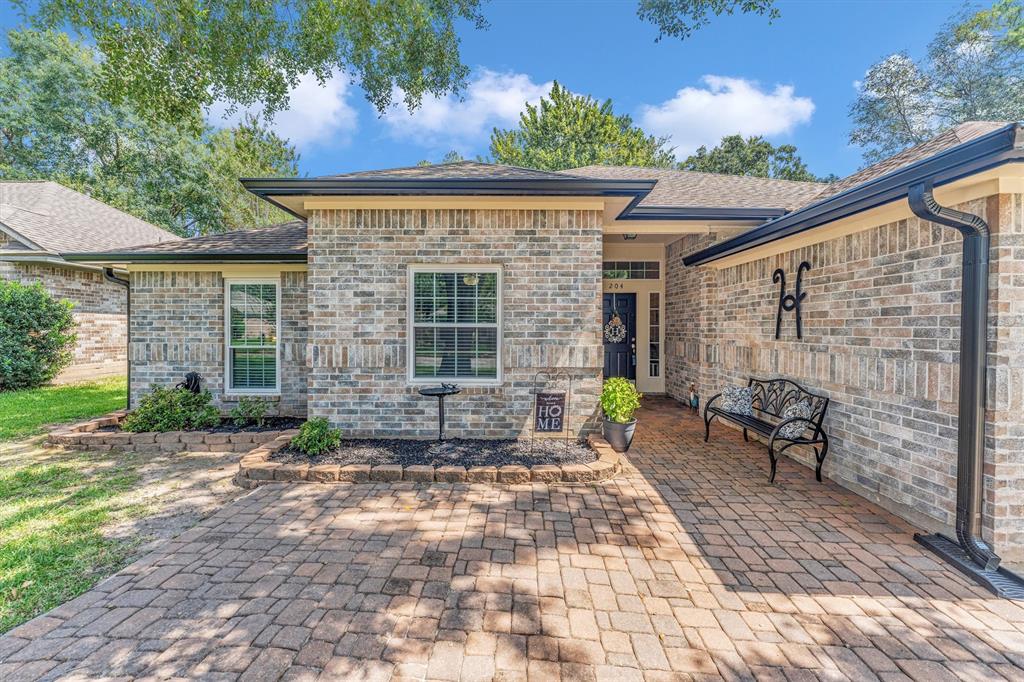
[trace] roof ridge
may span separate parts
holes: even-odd
[[[339,179],[354,176],[365,176],[386,175],[394,172],[443,167],[452,167],[462,165],[514,170],[530,173],[549,175],[553,179],[564,176],[588,179],[572,175],[567,172],[533,168],[522,166],[466,159],[458,161],[424,164],[419,164],[349,172],[318,176],[311,179]]]

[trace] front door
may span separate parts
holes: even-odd
[[[636,293],[604,293],[603,298],[603,323],[602,332],[604,347],[604,378],[623,377],[636,380]]]

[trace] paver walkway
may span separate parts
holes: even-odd
[[[811,471],[783,459],[776,485],[768,485],[763,451],[722,427],[709,446],[702,442],[699,420],[663,402],[645,411],[629,469],[617,481],[588,486],[360,485],[265,487],[231,504],[195,528],[81,597],[0,637],[0,680],[39,678],[93,679],[104,676],[219,679],[658,680],[700,678],[825,679],[1024,680],[1024,604],[992,598],[914,544],[909,526],[830,483],[816,484]]]

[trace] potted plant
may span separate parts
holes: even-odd
[[[624,378],[610,378],[604,382],[600,402],[605,416],[603,424],[603,433],[604,437],[616,452],[626,452],[630,447],[634,434],[636,422],[634,414],[639,407],[642,396],[630,381]]]

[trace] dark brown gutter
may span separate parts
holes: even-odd
[[[987,359],[990,232],[987,223],[979,216],[939,205],[933,197],[933,181],[927,180],[908,187],[908,200],[913,213],[922,220],[955,228],[963,236],[961,290],[956,521],[957,543],[941,535],[914,535],[917,541],[944,557],[975,580],[1001,596],[1024,598],[1024,581],[1014,573],[999,568],[1000,559],[981,538],[984,486],[985,414]]]
[[[118,277],[114,275],[113,267],[104,267],[103,272],[104,278],[109,281],[125,288],[126,296],[126,405],[127,409],[131,409],[131,296],[130,281]]]

